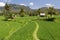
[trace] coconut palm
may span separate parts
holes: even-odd
[[[54,20],[55,19],[54,14],[55,14],[55,10],[54,7],[49,7],[47,11],[48,13],[47,12],[48,16],[47,14],[47,19],[52,20]]]

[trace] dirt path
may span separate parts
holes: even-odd
[[[37,36],[37,31],[38,33],[39,26],[37,22],[35,22],[36,26],[36,28],[33,33],[33,39],[36,40],[40,40]]]
[[[10,34],[6,36],[4,40],[8,40],[14,33],[20,29],[20,27],[16,29],[17,30],[11,29],[12,30],[8,33]],[[29,23],[27,21],[26,24],[24,26]]]

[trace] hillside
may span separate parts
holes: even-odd
[[[23,8],[27,11],[32,9],[27,6],[22,5],[12,4],[8,4],[11,6],[12,10],[18,10],[22,8]],[[0,7],[0,10],[3,10],[4,8],[5,7]]]
[[[8,4],[12,7],[10,8],[15,11],[15,12],[20,10],[22,8],[26,11],[32,11],[33,12],[37,10],[38,9],[32,9],[28,6],[21,5],[13,4]],[[46,7],[41,7],[40,9],[44,11],[48,8]],[[0,10],[4,10],[4,7],[0,7]],[[58,9],[54,8],[58,11],[60,11],[60,9]]]

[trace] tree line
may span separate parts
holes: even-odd
[[[4,9],[3,15],[5,18],[5,20],[12,19],[16,18],[15,17],[15,15],[17,15],[21,17],[23,17],[27,15],[30,16],[41,16],[40,13],[45,13],[47,15],[45,15],[47,19],[51,20],[50,19],[55,17],[53,16],[57,14],[56,8],[55,10],[54,7],[50,7],[48,8],[44,11],[40,9],[40,8],[33,12],[33,11],[26,12],[23,8],[21,8],[18,14],[11,12],[11,6],[10,5],[6,3]]]

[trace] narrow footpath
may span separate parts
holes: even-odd
[[[33,40],[40,40],[37,36],[37,31],[38,33],[39,26],[37,22],[35,22],[36,26],[36,28],[33,33]]]

